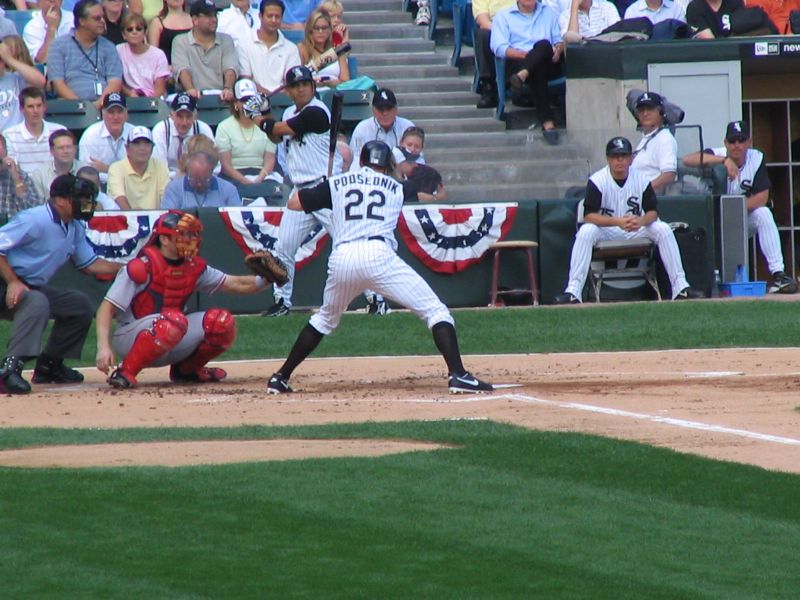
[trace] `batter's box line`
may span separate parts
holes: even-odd
[[[504,398],[527,403],[551,406],[561,408],[591,412],[669,425],[684,428],[736,436],[750,439],[787,445],[800,446],[800,439],[765,434],[742,429],[734,428],[687,420],[643,413],[639,413],[612,408],[573,402],[562,402],[543,399],[523,394],[507,394],[500,396],[494,396],[493,399]]]

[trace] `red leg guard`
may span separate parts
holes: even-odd
[[[176,346],[184,336],[188,328],[188,322],[185,316],[179,311],[172,309],[165,309],[153,322],[151,328],[140,332],[137,336],[130,350],[120,366],[120,370],[124,375],[129,376],[135,381],[135,377],[142,369],[152,365],[158,359]]]
[[[204,331],[204,339],[192,354],[176,366],[179,374],[184,375],[198,375],[199,381],[218,381],[226,376],[225,370],[217,368],[211,369],[204,367],[210,360],[218,356],[231,347],[236,337],[236,323],[234,317],[229,311],[217,308],[206,310],[201,324]]]

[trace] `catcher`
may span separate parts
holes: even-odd
[[[96,313],[97,344],[96,367],[109,376],[107,380],[112,387],[123,389],[136,387],[136,377],[143,368],[170,365],[170,380],[174,382],[208,383],[223,380],[227,374],[222,368],[206,366],[208,362],[232,346],[236,336],[236,325],[233,315],[225,309],[214,308],[204,311],[185,313],[187,302],[196,291],[212,294],[219,291],[237,294],[250,294],[264,290],[269,283],[285,281],[286,270],[270,253],[262,252],[246,257],[246,264],[259,274],[248,276],[229,275],[208,265],[205,260],[197,256],[201,241],[202,225],[194,215],[176,210],[170,210],[159,218],[154,227],[153,236],[148,245],[118,273]],[[112,336],[112,321],[116,315],[118,324]],[[115,353],[124,359],[116,368]]]

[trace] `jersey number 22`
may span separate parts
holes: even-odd
[[[345,216],[346,220],[360,220],[365,218],[382,221],[385,220],[383,216],[374,212],[385,205],[386,199],[383,193],[378,190],[372,190],[367,194],[368,198],[366,209],[366,213],[363,212],[362,205],[364,202],[364,193],[358,189],[354,189],[346,192],[345,197],[348,201],[345,206]]]

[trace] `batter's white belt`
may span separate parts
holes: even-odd
[[[375,235],[377,236],[372,236],[365,238],[359,238],[351,240],[346,240],[338,243],[337,246],[355,242],[370,241],[376,241],[387,242],[387,239],[383,236]]]
[[[312,187],[326,180],[328,178],[325,176],[318,177],[320,178],[301,183],[296,183],[295,186],[296,188],[301,189]]]

